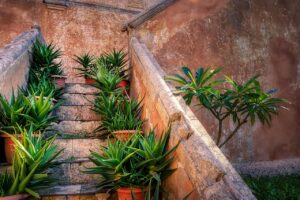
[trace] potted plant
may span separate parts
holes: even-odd
[[[26,120],[24,116],[26,116],[28,109],[27,105],[25,104],[24,103],[24,97],[20,92],[16,97],[13,91],[11,97],[10,101],[9,101],[4,97],[0,94],[0,135],[4,140],[4,145],[6,161],[10,164],[12,163],[12,155],[14,151],[13,143],[10,137],[6,134],[4,134],[4,132],[12,134],[17,134],[19,133],[15,131],[18,125],[24,125],[26,124]]]
[[[51,78],[52,80],[55,84],[57,88],[62,88],[65,86],[65,82],[66,76],[63,75],[62,67],[62,63],[61,62],[57,62],[56,60],[61,57],[61,51],[58,49],[52,44],[47,45],[37,40],[34,44],[32,50],[32,60],[30,70],[31,70],[29,78],[30,83],[34,82],[38,82],[41,78]]]
[[[129,93],[128,89],[129,85],[129,81],[127,79],[127,74],[126,74],[128,70],[127,64],[128,60],[126,59],[127,55],[123,50],[116,51],[118,50],[113,49],[113,51],[109,53],[104,54],[104,56],[100,61],[104,63],[109,69],[113,71],[121,77],[123,77],[122,78],[118,84],[118,87],[123,89]]]
[[[129,99],[117,93],[114,93],[108,96],[105,92],[100,92],[94,101],[94,105],[93,110],[100,115],[102,119],[101,124],[95,131],[101,131],[105,134],[109,133],[113,134],[116,138],[121,139],[127,139],[131,136],[136,132],[142,134],[141,130],[143,122],[140,118],[141,113],[142,109],[141,102],[143,101],[138,102],[133,99]]]
[[[12,165],[11,174],[5,173],[0,175],[0,186],[5,185],[0,190],[1,199],[8,200],[19,200],[24,199],[29,196],[40,198],[40,197],[36,190],[46,188],[50,186],[53,182],[53,179],[49,177],[48,169],[53,167],[55,164],[54,159],[58,157],[61,152],[62,151],[58,151],[57,146],[53,145],[55,137],[43,139],[41,134],[34,133],[32,127],[27,130],[19,127],[19,131],[22,136],[22,140],[20,141],[13,136],[9,135],[13,141],[16,147],[16,151]]]
[[[87,53],[79,56],[75,55],[74,61],[81,65],[81,68],[75,68],[80,71],[79,75],[84,77],[85,79],[85,83],[91,85],[95,84],[96,82],[96,81],[93,77],[94,72],[95,74],[96,67],[95,62],[94,64],[95,59],[94,57]]]
[[[174,169],[169,169],[168,165],[172,162],[173,158],[172,154],[176,149],[178,145],[167,151],[167,144],[170,133],[170,128],[166,133],[162,133],[160,139],[155,139],[154,131],[150,131],[145,137],[139,134],[136,134],[127,141],[119,141],[111,142],[107,139],[107,147],[101,146],[101,153],[95,152],[91,152],[89,159],[97,166],[93,167],[87,167],[84,172],[90,174],[99,174],[102,176],[102,180],[99,184],[100,189],[112,189],[117,191],[119,200],[131,199],[133,195],[138,200],[145,200],[146,194],[150,196],[154,187],[154,195],[159,197],[160,191],[160,185],[163,180],[174,172]]]
[[[42,130],[48,127],[51,122],[56,122],[56,117],[51,116],[51,112],[58,107],[60,103],[54,106],[50,96],[48,97],[44,97],[43,93],[39,94],[39,98],[37,98],[35,94],[27,97],[20,91],[16,97],[12,91],[12,94],[10,102],[0,94],[0,98],[0,132],[3,132],[0,136],[4,138],[5,154],[6,160],[10,165],[12,162],[12,156],[15,152],[15,148],[13,143],[11,139],[8,135],[15,135],[21,140],[21,136],[18,132],[17,126],[26,127],[33,126],[34,130]]]

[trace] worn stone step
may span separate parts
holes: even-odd
[[[111,199],[113,198],[110,198],[109,194],[103,193],[99,193],[95,194],[91,194],[73,195],[62,195],[48,196],[44,196],[40,199],[45,200],[106,200]],[[117,198],[115,198],[112,199],[116,199]]]
[[[66,133],[75,135],[82,134],[80,135],[85,135],[88,137],[92,137],[97,135],[94,131],[101,123],[101,121],[62,121],[58,123],[53,123],[50,128],[51,129],[55,130],[62,133]]]
[[[92,94],[96,94],[100,90],[92,86],[84,84],[78,83],[68,83],[70,84],[66,84],[65,90],[64,88],[65,93],[76,94],[86,94],[84,95]]]
[[[98,183],[100,180],[101,176],[96,174],[86,174],[82,172],[85,170],[85,167],[89,167],[94,166],[94,164],[86,159],[76,159],[78,160],[74,160],[71,162],[65,161],[67,162],[62,162],[53,168],[49,170],[49,173],[51,173],[52,177],[56,179],[57,185],[66,185],[94,183]]]
[[[55,110],[54,115],[57,116],[59,121],[97,121],[101,119],[99,115],[93,111],[91,110],[92,106],[60,106],[59,108]]]
[[[86,158],[90,156],[90,151],[99,151],[100,147],[100,146],[104,146],[107,142],[103,139],[104,140],[98,139],[58,139],[60,138],[56,139],[54,143],[58,146],[59,149],[63,149],[64,150],[61,154],[57,160],[61,161],[78,159],[82,158]]]
[[[62,105],[65,106],[80,106],[89,105],[89,106],[93,105],[92,101],[93,102],[95,98],[95,95],[83,94],[72,94],[66,93],[62,95],[63,100],[64,100]]]
[[[110,196],[109,195],[106,191],[102,190],[101,191],[97,188],[97,184],[77,184],[73,185],[68,185],[60,186],[56,186],[41,190],[38,191],[41,196],[54,196],[63,195],[61,196],[70,195],[91,195],[96,194],[99,198],[101,195],[103,200],[105,199],[104,197],[108,198]]]

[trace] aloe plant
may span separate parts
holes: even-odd
[[[38,83],[40,79],[41,78],[45,78],[45,77],[49,78],[52,75],[61,75],[63,74],[61,62],[57,62],[57,60],[61,55],[61,51],[54,46],[56,45],[50,44],[48,45],[43,43],[38,40],[34,43],[32,50],[32,59],[29,76],[29,82],[32,83]]]
[[[5,97],[0,94],[0,130],[5,131],[10,133],[14,133],[15,128],[19,125],[25,126],[27,123],[25,116],[27,116],[28,112],[28,105],[24,104],[24,101],[26,101],[26,97],[21,93],[20,93],[16,96],[12,90],[12,94],[9,102]]]
[[[41,77],[38,83],[34,82],[33,83],[29,83],[26,89],[21,89],[22,92],[27,96],[34,95],[38,95],[42,93],[45,95],[43,96],[50,97],[56,99],[60,99],[63,94],[63,89],[61,88],[56,88],[52,81],[48,78],[44,77]]]
[[[82,76],[92,78],[95,72],[96,68],[95,62],[95,58],[89,54],[88,53],[78,56],[76,54],[74,59],[79,65],[80,63],[81,68],[75,68],[80,71],[79,75]]]
[[[227,142],[231,140],[241,127],[249,121],[250,121],[252,125],[258,120],[263,124],[270,124],[273,115],[277,115],[279,113],[279,109],[283,108],[280,104],[286,101],[284,99],[271,97],[276,90],[272,90],[265,92],[257,79],[259,76],[254,76],[244,83],[238,83],[229,77],[225,77],[225,80],[213,80],[213,78],[222,70],[219,68],[215,70],[200,68],[196,70],[195,74],[187,67],[182,67],[181,69],[183,76],[178,74],[170,76],[166,76],[166,80],[177,83],[175,94],[181,94],[189,106],[194,98],[198,99],[199,105],[209,110],[218,121],[218,133],[216,141],[217,145],[220,147],[224,146]],[[223,125],[224,121],[228,118],[231,118],[236,127],[227,134],[224,134]],[[221,84],[222,82],[225,87],[224,88]]]
[[[104,134],[107,134],[108,132],[112,132],[116,130],[139,130],[141,127],[143,122],[140,119],[142,108],[142,101],[137,101],[133,99],[128,99],[119,94],[107,96],[104,92],[100,92],[97,96],[94,102],[94,106],[92,109],[101,116],[102,120],[101,121],[101,125],[95,131],[104,131]]]
[[[36,131],[37,130],[42,130],[48,127],[51,123],[56,121],[57,117],[51,115],[51,114],[56,108],[60,106],[62,102],[59,102],[54,105],[52,100],[51,97],[52,95],[45,97],[43,93],[40,93],[39,96],[33,95],[27,97],[25,102],[28,106],[28,112],[26,116],[25,117],[29,122],[29,123],[34,125]]]
[[[163,180],[175,171],[175,169],[169,169],[169,165],[173,159],[173,154],[178,145],[175,146],[169,150],[167,150],[167,144],[171,130],[170,128],[166,133],[162,133],[160,138],[157,141],[152,130],[145,137],[137,133],[126,142],[120,141],[111,142],[107,139],[107,147],[101,146],[101,153],[91,152],[90,159],[96,166],[94,167],[87,167],[84,172],[90,174],[99,174],[102,176],[102,180],[99,184],[99,188],[109,188],[116,189],[122,187],[148,187],[149,191],[154,187],[156,190],[155,195],[159,196],[159,189]]]
[[[32,126],[27,130],[19,127],[19,131],[23,139],[20,141],[14,135],[9,135],[14,143],[16,148],[12,166],[11,175],[3,174],[0,176],[7,184],[2,192],[2,196],[18,194],[27,193],[34,197],[38,198],[40,197],[36,190],[45,188],[49,187],[54,180],[49,175],[47,170],[55,165],[54,159],[58,157],[62,150],[58,150],[57,146],[53,145],[55,138],[56,137],[52,137],[47,139],[43,139],[41,134],[35,134]]]

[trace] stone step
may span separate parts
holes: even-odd
[[[86,194],[80,195],[66,195],[48,196],[44,196],[40,199],[45,200],[104,200],[111,199],[109,195],[110,194],[104,193],[98,193],[96,194],[90,194],[84,195]],[[115,197],[114,199],[116,199]]]
[[[59,164],[50,170],[49,171],[52,175],[52,177],[56,179],[57,186],[58,185],[64,185],[83,184],[89,184],[93,183],[95,184],[99,182],[101,177],[100,175],[94,174],[86,174],[82,172],[85,170],[85,167],[90,167],[95,165],[87,159],[73,159],[75,160],[70,161],[72,160],[59,161],[60,164]]]
[[[97,153],[100,149],[100,145],[101,146],[107,145],[105,140],[97,139],[61,139],[57,138],[54,143],[58,146],[58,149],[62,149],[64,150],[61,154],[58,159],[60,161],[64,161],[69,160],[71,161],[75,159],[88,158],[90,154],[90,151],[97,151]]]
[[[95,97],[94,95],[78,94],[72,94],[66,93],[62,95],[63,100],[64,100],[62,105],[65,106],[86,106],[84,105],[92,106],[93,104],[92,102],[94,101]]]
[[[61,106],[54,111],[54,115],[57,116],[59,121],[98,121],[100,120],[100,116],[93,111],[91,110],[92,106]]]
[[[100,90],[92,86],[84,84],[78,83],[68,83],[70,84],[66,84],[66,86],[64,90],[65,93],[74,94],[86,94],[84,95],[92,94],[96,94]]]
[[[103,197],[103,200],[108,198],[109,196],[109,194],[104,191],[97,189],[97,185],[95,184],[75,184],[75,185],[55,186],[47,189],[39,190],[39,194],[42,196],[50,196],[57,195],[55,196],[62,195],[62,196],[69,195],[93,195],[97,194],[98,197],[101,196]]]
[[[56,186],[47,189],[45,190],[39,190],[39,194],[43,196],[62,195],[71,195],[88,194],[94,194],[98,193],[103,192],[102,194],[105,194],[104,191],[99,191],[96,184],[78,184],[74,185]]]
[[[84,135],[87,137],[92,137],[97,136],[97,132],[96,134],[94,131],[101,123],[101,121],[62,121],[58,123],[53,123],[50,128],[64,134],[73,135]]]

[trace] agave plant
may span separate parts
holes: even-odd
[[[22,93],[23,93],[27,96],[39,95],[39,94],[43,93],[45,97],[50,97],[54,99],[60,99],[63,94],[63,92],[62,88],[57,88],[50,79],[45,77],[41,77],[38,83],[37,82],[29,83],[26,89],[21,89]]]
[[[61,75],[63,74],[61,62],[57,62],[57,60],[61,55],[61,51],[54,46],[56,45],[50,44],[48,45],[43,43],[38,40],[34,43],[32,50],[32,59],[29,76],[29,81],[30,83],[37,82],[42,78],[48,77],[48,78],[52,75]]]
[[[21,93],[19,93],[16,97],[13,90],[11,97],[9,102],[5,97],[0,94],[0,129],[5,132],[14,133],[15,128],[19,125],[26,125],[27,122],[25,116],[27,116],[28,112],[28,105],[24,104],[24,100],[26,100],[25,96]]]
[[[169,169],[169,165],[173,159],[173,153],[176,149],[178,145],[167,151],[167,144],[171,130],[169,129],[166,133],[162,133],[160,138],[156,141],[153,130],[149,132],[148,136],[143,136],[137,133],[126,142],[120,141],[111,142],[107,139],[107,147],[101,147],[101,153],[92,152],[89,159],[97,166],[93,167],[88,167],[85,172],[89,174],[99,174],[102,176],[102,180],[99,185],[100,188],[108,188],[117,189],[121,187],[148,187],[149,191],[155,186],[156,190],[154,195],[159,196],[159,189],[161,185],[161,181],[174,172],[174,169]]]
[[[240,84],[228,77],[224,80],[213,80],[213,78],[222,70],[219,68],[215,70],[199,68],[194,75],[188,67],[182,67],[182,72],[184,76],[178,74],[170,76],[166,76],[166,80],[173,81],[177,83],[175,94],[182,94],[187,104],[190,105],[194,96],[198,100],[200,105],[209,110],[218,121],[218,133],[216,142],[219,147],[223,146],[237,133],[240,128],[250,120],[252,125],[254,124],[257,119],[263,124],[270,124],[273,115],[277,115],[281,107],[281,103],[286,101],[280,98],[275,98],[271,95],[277,90],[271,90],[267,92],[264,92],[258,80],[257,81],[258,76],[254,76],[244,83]],[[223,122],[230,116],[235,126],[225,137],[223,127]],[[226,87],[222,87],[219,83],[227,84]]]
[[[119,74],[121,77],[125,77],[125,74],[127,70],[125,67],[126,67],[128,60],[127,62],[127,58],[126,60],[127,54],[122,50],[116,51],[118,50],[113,49],[113,51],[104,55],[105,57],[105,62],[109,69],[115,71],[115,73]]]
[[[0,173],[0,197],[7,195],[8,195],[8,192],[10,188],[13,183],[13,179],[11,175],[12,174],[7,173],[7,172],[3,173]]]
[[[139,130],[141,127],[143,122],[140,119],[142,109],[141,105],[142,101],[139,102],[133,99],[129,100],[121,95],[120,94],[107,96],[104,92],[100,92],[94,101],[94,105],[93,110],[97,113],[102,117],[101,124],[95,131],[104,131],[105,135],[108,132],[112,132],[116,130]]]
[[[92,77],[94,74],[96,69],[95,68],[96,66],[94,62],[95,58],[89,54],[88,53],[78,56],[76,54],[74,59],[79,65],[80,63],[81,68],[75,68],[80,71],[79,75],[81,76],[88,77]]]
[[[48,127],[51,123],[56,121],[57,119],[56,117],[51,115],[52,111],[54,111],[57,107],[61,105],[62,102],[58,102],[57,104],[53,105],[53,100],[51,99],[51,95],[47,97],[44,96],[43,92],[38,95],[34,94],[27,97],[25,102],[24,103],[28,105],[28,111],[26,116],[25,117],[29,122],[29,123],[34,125],[35,130],[42,130]]]
[[[10,136],[14,143],[16,148],[13,162],[12,166],[11,175],[6,175],[8,174],[1,175],[2,179],[7,183],[1,195],[13,195],[18,194],[27,193],[34,197],[39,198],[39,194],[35,190],[46,188],[49,187],[54,180],[50,178],[47,170],[55,165],[54,159],[61,153],[53,143],[55,139],[55,137],[43,139],[41,134],[37,134],[33,132],[33,126],[28,130],[19,127],[19,132],[21,133],[22,139],[20,142],[15,136],[10,135]]]

